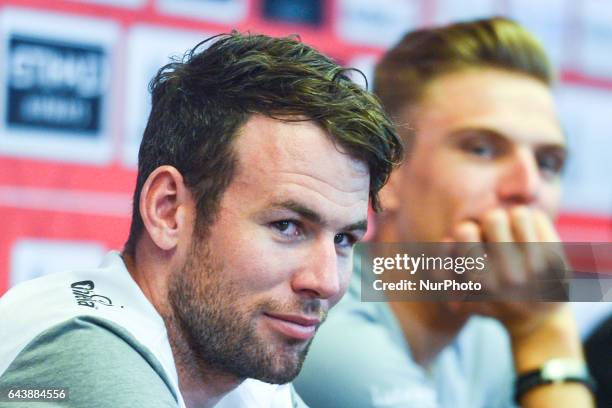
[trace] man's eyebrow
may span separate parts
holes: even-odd
[[[348,225],[341,229],[343,231],[353,231],[360,230],[367,231],[368,226],[368,222],[366,218],[357,222]]]
[[[317,212],[294,200],[288,200],[272,204],[272,208],[283,209],[289,210],[296,213],[307,220],[314,223],[326,226],[327,224]],[[340,228],[341,231],[367,230],[368,223],[367,219],[363,219]]]
[[[320,224],[324,224],[323,220],[319,214],[311,209],[300,203],[292,200],[288,200],[280,202],[273,203],[271,208],[280,209],[284,209],[289,210],[296,213],[302,217],[314,223]]]
[[[502,132],[486,127],[473,126],[475,127],[467,127],[454,130],[449,134],[453,137],[459,137],[463,135],[473,134],[494,139],[505,142],[513,142],[512,138]],[[562,128],[564,140],[563,142],[546,142],[540,143],[535,146],[537,148],[557,149],[567,151],[567,146],[565,142],[567,139],[566,133]]]

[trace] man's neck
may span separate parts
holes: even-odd
[[[164,316],[165,321],[179,379],[179,387],[187,408],[205,408],[212,407],[216,404],[228,393],[238,386],[243,381],[234,376],[226,374],[210,368],[189,346],[182,332],[172,317]]]
[[[122,257],[131,276],[139,286],[148,300],[162,317],[164,321],[176,368],[179,381],[179,388],[187,408],[205,408],[212,407],[229,392],[240,384],[242,380],[230,375],[216,371],[207,366],[196,353],[192,351],[178,323],[174,317],[172,309],[168,303],[165,282],[160,282],[162,274],[157,270],[160,266],[159,262],[132,256],[124,253]]]
[[[399,323],[405,338],[409,345],[414,361],[424,367],[429,367],[443,349],[453,341],[468,320],[469,316],[453,311],[444,302],[389,302],[390,307]],[[404,242],[422,242],[414,237],[410,238],[403,236],[397,228],[398,219],[381,219],[379,227],[374,238],[375,242],[399,243]]]
[[[453,341],[466,322],[468,317],[453,313],[440,302],[389,302],[390,307],[398,321],[411,350],[413,360],[423,367],[429,367],[435,360],[441,351]]]

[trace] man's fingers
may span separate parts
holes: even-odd
[[[453,237],[457,244],[453,247],[454,257],[463,257],[467,259],[476,259],[480,257],[486,258],[486,253],[482,241],[482,234],[480,226],[474,221],[469,220],[459,223],[453,230]],[[475,274],[473,273],[468,276],[466,275],[462,276],[466,281],[471,280],[479,283],[489,291],[495,290],[497,282],[485,274]]]
[[[503,209],[494,209],[485,214],[482,221],[484,236],[488,249],[491,254],[490,262],[491,270],[494,272],[495,280],[499,281],[498,286],[510,290],[520,287],[527,281],[527,274],[521,253],[514,243],[515,239],[509,213]]]
[[[502,209],[494,209],[485,214],[482,223],[482,228],[485,242],[514,242],[513,236],[508,215],[506,211]]]
[[[547,215],[540,211],[534,211],[534,217],[538,234],[539,240],[544,243],[542,246],[545,250],[545,255],[547,266],[547,276],[552,283],[552,290],[562,290],[561,296],[566,296],[567,292],[567,279],[571,277],[571,271],[568,267],[568,264],[563,246],[560,238],[551,220]]]
[[[467,243],[476,242],[482,242],[481,230],[477,223],[473,221],[463,221],[454,228],[453,233],[454,240],[457,242],[463,242]]]
[[[514,241],[519,242],[538,242],[539,240],[536,224],[533,211],[524,206],[516,206],[509,211],[511,226],[514,236]]]
[[[556,231],[552,222],[549,217],[540,211],[534,210],[534,218],[536,226],[538,241],[541,242],[561,242],[560,238]]]
[[[490,210],[481,217],[479,222],[465,221],[457,225],[451,233],[456,244],[455,256],[471,256],[475,253],[479,254],[488,252],[487,273],[480,276],[470,276],[470,279],[477,279],[491,294],[503,290],[506,298],[514,296],[520,298],[525,296],[536,299],[540,289],[547,290],[541,283],[546,283],[550,280],[556,278],[558,274],[549,274],[561,268],[551,265],[552,248],[542,242],[559,242],[559,238],[550,219],[541,211],[524,206],[516,206],[509,209],[498,208]],[[460,245],[467,242],[472,245]]]
[[[517,244],[524,256],[525,273],[531,284],[534,285],[533,278],[544,271],[547,266],[544,244],[539,242],[538,229],[535,216],[536,211],[524,206],[519,206],[512,208],[509,212],[515,239],[519,244]]]

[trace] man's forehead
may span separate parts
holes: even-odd
[[[445,75],[433,81],[427,90],[420,107],[412,111],[413,117],[424,127],[433,125],[446,128],[449,135],[465,129],[488,129],[511,140],[536,145],[565,145],[565,140],[557,114],[552,94],[547,86],[537,80],[526,75],[495,69],[479,69],[459,72]]]
[[[238,172],[251,178],[282,178],[295,180],[300,179],[305,183],[322,184],[341,192],[356,193],[369,188],[369,172],[365,163],[350,156],[332,142],[331,137],[321,128],[310,121],[282,121],[254,114],[241,130],[235,148],[238,160]]]

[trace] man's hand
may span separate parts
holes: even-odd
[[[518,206],[509,210],[495,209],[488,212],[479,220],[464,221],[454,228],[453,236],[447,241],[481,243],[515,243],[518,245],[496,245],[496,253],[492,254],[494,275],[486,277],[488,287],[493,291],[503,291],[526,287],[558,265],[550,265],[551,259],[541,245],[520,245],[529,242],[561,242],[550,219],[542,212],[522,206]],[[449,307],[460,313],[484,315],[498,319],[507,329],[511,338],[515,365],[518,374],[539,368],[551,358],[570,358],[580,360],[584,359],[577,329],[571,312],[566,304],[521,301],[501,301],[497,302],[452,302]],[[593,407],[592,396],[585,386],[578,384],[564,383],[556,385],[540,386],[526,393],[521,402],[524,407]]]
[[[508,293],[517,292],[523,295],[536,286],[536,280],[543,280],[552,270],[559,267],[558,259],[551,259],[549,250],[543,245],[529,245],[525,243],[553,243],[561,241],[551,222],[543,212],[522,206],[518,206],[509,210],[495,209],[486,213],[477,221],[464,221],[454,228],[452,240],[456,242],[484,243],[491,244],[500,243],[500,245],[490,245],[486,248],[493,252],[489,258],[491,264],[489,270],[495,272],[483,277],[483,285],[491,296],[499,295],[500,299],[509,298]],[[455,303],[451,306],[473,314],[480,314],[496,318],[503,323],[513,338],[518,338],[531,332],[559,308],[560,304],[529,301],[501,301],[497,302],[485,302]]]

